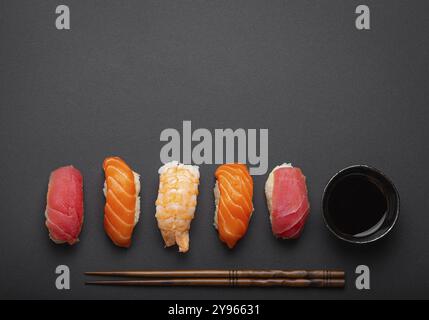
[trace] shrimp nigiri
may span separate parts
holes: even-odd
[[[245,164],[223,164],[215,171],[215,176],[217,180],[214,191],[216,210],[215,212],[214,225],[218,231],[220,240],[226,243],[229,248],[233,248],[236,244],[245,234],[248,228],[248,225],[253,212],[253,205],[252,201],[253,195],[253,181]]]
[[[139,219],[140,211],[140,186],[139,175],[133,171],[123,160],[118,157],[109,157],[104,160],[103,167],[105,174],[104,194],[106,198],[104,221],[104,227],[107,234],[113,242],[115,244],[120,247],[129,247],[131,244],[131,239],[134,228]]]
[[[157,222],[166,246],[169,247],[177,244],[179,248],[179,252],[187,252],[189,249],[189,231],[191,222],[194,216],[197,200],[199,180],[199,168],[195,166],[181,164],[176,161],[173,161],[166,164],[159,169],[160,179],[158,197],[156,201],[156,214]]]

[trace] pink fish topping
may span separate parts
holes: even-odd
[[[302,169],[291,167],[280,167],[274,171],[274,181],[272,197],[271,218],[272,230],[275,236],[288,239],[294,239],[299,237],[310,212],[310,203],[309,205],[306,183],[306,179],[301,170]]]
[[[47,197],[47,205],[45,213],[46,221],[46,227],[48,228],[50,238],[56,243],[67,243],[71,245],[76,243],[82,227],[83,221],[83,179],[80,171],[71,166],[67,166],[58,169],[52,172],[49,181]]]

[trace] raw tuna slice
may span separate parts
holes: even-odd
[[[49,237],[57,244],[66,243],[72,245],[76,243],[82,227],[83,221],[83,179],[80,171],[71,166],[67,166],[58,169],[52,172],[49,181],[47,197],[47,206],[45,211],[46,225],[49,231]]]
[[[284,164],[275,168],[270,174],[265,187],[265,191],[269,210],[272,229],[273,234],[277,237],[287,239],[294,239],[299,237],[302,232],[310,211],[306,183],[306,179],[301,170],[293,167],[289,164]]]

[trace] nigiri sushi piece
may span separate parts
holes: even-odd
[[[290,164],[283,164],[273,169],[266,182],[265,189],[266,196],[270,217],[273,234],[278,238],[289,239],[295,239],[299,237],[302,232],[310,211],[310,207],[307,190],[306,179],[301,170],[301,169],[294,167]]]
[[[79,170],[71,166],[66,166],[53,171],[50,176],[47,195],[47,204],[45,212],[46,221],[45,224],[49,231],[49,237],[57,244],[67,243],[72,245],[79,241],[78,237],[81,231],[84,218],[83,193],[83,178]]]
[[[252,201],[253,195],[253,181],[245,164],[225,164],[218,167],[215,173],[216,181],[214,192],[216,210],[215,208],[214,226],[218,231],[220,240],[224,242],[231,250],[236,244],[246,233],[250,219],[254,210]]]
[[[114,244],[120,247],[128,248],[131,244],[131,240],[134,228],[139,219],[140,211],[140,176],[135,172],[119,157],[107,157],[103,163],[103,168],[105,173],[104,194],[106,199],[104,221],[104,227],[105,231]]]
[[[179,252],[187,252],[189,249],[189,233],[191,221],[193,220],[197,201],[199,179],[200,175],[198,166],[186,165],[179,163],[175,160],[166,164],[159,169],[160,181],[158,195],[156,202],[156,217],[166,248],[177,244],[179,248]]]

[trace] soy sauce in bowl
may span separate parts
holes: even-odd
[[[345,169],[336,174],[330,181],[324,192],[323,203],[323,211],[326,224],[331,231],[339,238],[343,240],[355,243],[365,243],[374,241],[382,237],[392,229],[398,217],[399,211],[399,196],[397,191],[393,184],[386,176],[376,169],[365,166],[354,166]]]

